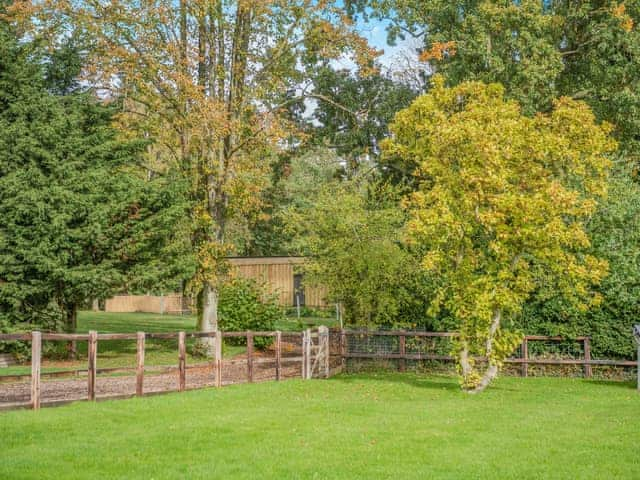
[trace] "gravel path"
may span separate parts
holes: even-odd
[[[70,379],[41,379],[41,405],[59,403],[87,399],[87,377],[74,377]],[[115,376],[98,376],[96,383],[96,399],[116,398],[135,394],[136,382],[135,374]],[[30,403],[30,380],[22,381],[0,384],[0,408],[10,408]],[[144,384],[144,393],[152,393],[174,391],[178,389],[178,370],[176,368],[164,373],[145,373]],[[210,365],[186,367],[186,389],[210,387],[215,385],[215,373]],[[247,382],[247,358],[226,360],[222,364],[222,384],[226,385]],[[253,369],[253,382],[275,380],[275,361],[255,358]],[[287,361],[283,356],[281,378],[301,378],[301,361]]]

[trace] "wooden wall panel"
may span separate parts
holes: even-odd
[[[300,257],[269,257],[257,258],[233,258],[229,259],[233,272],[243,278],[250,278],[266,285],[269,293],[277,293],[280,305],[285,306],[294,306],[294,276],[300,269],[296,267],[305,261]],[[326,288],[306,287],[305,292],[306,305],[312,307],[325,307]]]
[[[127,313],[138,312],[165,314],[174,314],[182,312],[182,295],[178,294],[172,294],[163,296],[143,295],[124,295],[116,296],[105,301],[105,312]]]

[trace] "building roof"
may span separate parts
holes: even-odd
[[[277,265],[300,264],[304,263],[306,257],[296,256],[273,256],[269,257],[226,257],[230,264],[238,266],[243,265]]]

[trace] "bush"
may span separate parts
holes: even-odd
[[[300,317],[330,318],[336,317],[335,306],[331,305],[325,308],[317,308],[305,306],[300,306]],[[288,307],[286,310],[286,315],[291,316],[296,316],[298,312],[296,307]]]
[[[592,340],[592,353],[593,357],[635,358],[636,346],[632,333],[633,324],[640,322],[640,230],[640,188],[629,175],[623,172],[614,175],[610,181],[608,197],[601,203],[597,212],[587,225],[594,255],[609,262],[609,274],[596,289],[602,299],[601,303],[587,311],[580,311],[557,296],[551,288],[540,288],[536,295],[526,306],[517,326],[529,334],[561,335],[569,338],[582,335],[590,336]]]
[[[253,280],[247,279],[235,278],[224,284],[220,289],[219,310],[219,328],[223,331],[243,331],[247,330],[260,331],[270,331],[275,329],[276,322],[285,319],[275,295],[266,293],[264,286],[259,284]],[[272,337],[256,337],[253,342],[256,348],[263,349],[272,343]],[[238,344],[247,343],[245,338],[230,338],[231,343]]]
[[[64,320],[63,313],[55,302],[44,303],[34,306],[15,305],[7,301],[3,296],[0,300],[0,333],[4,334],[19,333],[28,333],[35,330],[46,331],[64,331]],[[28,360],[31,355],[31,341],[8,341],[0,343],[0,353],[12,353],[18,361]],[[69,355],[63,342],[44,342],[41,355],[46,358],[61,358]]]

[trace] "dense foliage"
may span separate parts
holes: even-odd
[[[328,301],[342,305],[343,317],[348,324],[366,326],[420,326],[425,321],[427,284],[414,256],[402,243],[402,228],[406,217],[398,207],[398,192],[392,187],[363,175],[359,175],[347,181],[336,179],[321,186],[313,197],[307,196],[305,203],[299,203],[287,211],[288,225],[294,232],[296,249],[309,257],[305,267],[306,283],[325,286],[328,292]]]
[[[636,345],[630,332],[640,317],[640,189],[631,179],[627,172],[620,172],[610,180],[607,198],[601,202],[595,214],[585,225],[592,245],[590,249],[592,254],[609,262],[608,274],[595,289],[602,299],[600,303],[585,311],[576,308],[561,298],[553,288],[543,286],[538,289],[533,298],[525,307],[522,318],[516,324],[526,332],[532,334],[562,335],[569,337],[588,335],[592,338],[592,352],[594,356],[632,358],[636,350]]]
[[[219,315],[219,326],[222,331],[273,331],[277,322],[283,320],[284,314],[278,303],[277,296],[266,293],[264,287],[252,280],[237,278],[233,278],[221,285],[220,292]],[[272,343],[273,338],[269,337],[254,337],[254,345],[258,348],[264,348]],[[246,338],[231,338],[226,341],[244,343]]]
[[[586,101],[599,119],[613,123],[622,149],[628,153],[627,161],[637,163],[640,150],[640,43],[640,1],[587,0],[578,2],[525,0],[515,1],[475,0],[405,0],[400,2],[387,0],[348,0],[347,4],[353,13],[359,9],[366,14],[389,19],[390,40],[413,35],[423,42],[420,58],[429,64],[429,71],[443,74],[451,87],[469,79],[504,84],[507,95],[520,103],[526,113],[551,110],[555,98],[566,96]]]
[[[329,68],[323,68],[314,80],[314,94],[322,99],[309,117],[305,119],[308,123],[309,141],[312,145],[324,146],[331,149],[344,160],[343,168],[347,176],[353,175],[363,166],[374,166],[380,154],[380,142],[388,136],[389,124],[396,112],[408,106],[417,94],[409,86],[395,81],[388,75],[377,73],[365,76],[359,76],[347,70],[336,70]]]
[[[312,109],[307,109],[304,102],[294,103],[290,108],[292,120],[298,127],[300,132],[290,140],[292,147],[281,153],[274,165],[271,184],[265,191],[262,212],[250,225],[238,245],[239,253],[251,256],[285,255],[292,252],[289,248],[292,239],[280,212],[299,201],[304,202],[313,197],[317,186],[323,184],[326,178],[316,178],[318,165],[309,159],[325,155],[333,158],[335,163],[328,173],[332,179],[353,177],[363,170],[378,170],[392,180],[405,177],[405,172],[398,171],[391,165],[381,165],[379,161],[381,141],[388,136],[388,126],[397,111],[406,107],[417,94],[414,89],[379,71],[365,75],[349,70],[338,70],[324,65],[313,78],[313,97],[316,101]]]
[[[610,125],[596,125],[592,112],[586,104],[563,98],[556,101],[551,115],[524,116],[517,102],[504,100],[504,90],[501,85],[470,82],[446,89],[441,78],[437,76],[430,93],[420,97],[407,109],[399,112],[392,127],[393,138],[384,144],[385,153],[416,164],[420,187],[404,201],[410,215],[407,227],[411,241],[426,249],[421,265],[439,280],[429,307],[434,314],[444,308],[456,318],[459,334],[458,351],[463,387],[475,391],[484,389],[496,374],[503,360],[519,343],[520,335],[508,326],[538,284],[552,289],[582,309],[599,300],[589,289],[606,275],[607,263],[588,253],[590,242],[583,224],[594,212],[598,201],[605,196],[610,162],[606,156],[615,149],[615,142],[609,138]],[[488,367],[483,373],[475,362],[475,356],[488,357]]]
[[[0,21],[0,179],[0,319],[5,330],[22,323],[49,329],[75,329],[77,307],[92,299],[104,298],[125,287],[147,286],[176,275],[168,247],[171,227],[179,218],[179,184],[169,187],[163,182],[150,182],[134,167],[145,143],[119,140],[110,125],[116,108],[98,102],[88,94],[78,91],[72,79],[77,75],[77,63],[64,60],[76,58],[67,51],[64,55],[44,55],[35,42],[20,41],[9,23]]]

